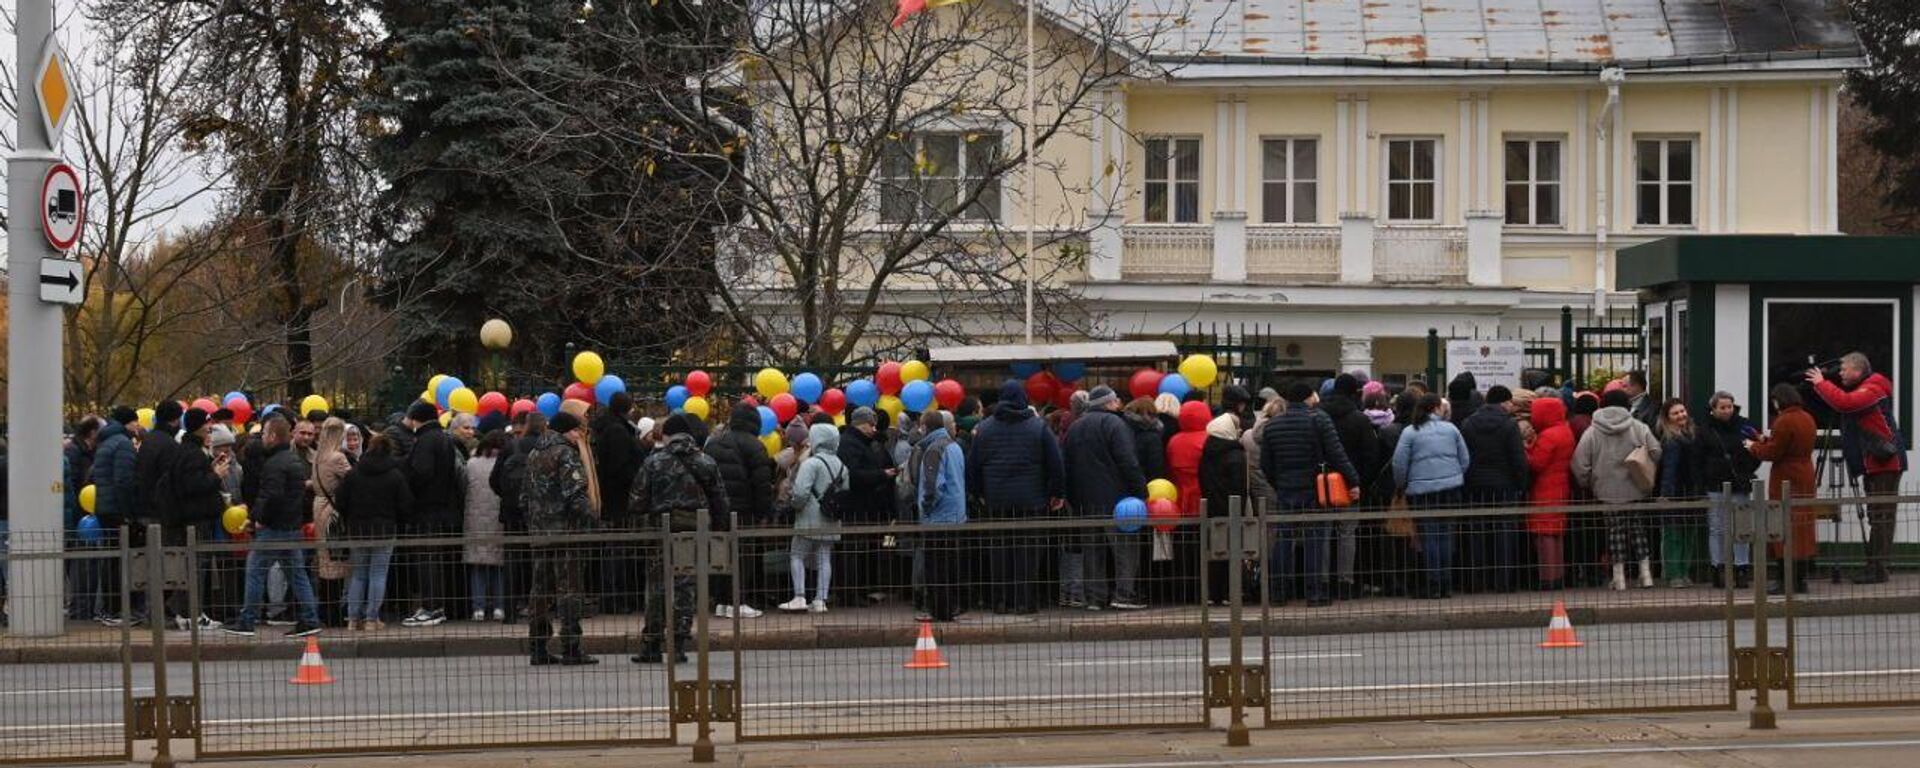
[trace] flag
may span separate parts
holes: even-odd
[[[899,0],[897,15],[892,19],[891,28],[900,28],[911,16],[930,9],[956,4],[966,0]]]

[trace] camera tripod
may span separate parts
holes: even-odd
[[[1833,541],[1841,539],[1846,508],[1852,505],[1861,530],[1862,542],[1867,541],[1869,536],[1864,505],[1857,500],[1866,497],[1862,479],[1853,475],[1847,467],[1843,449],[1839,442],[1839,421],[1843,417],[1836,413],[1823,428],[1815,443],[1814,458],[1816,472],[1815,489],[1825,488],[1825,495],[1836,511],[1832,520]],[[1838,558],[1829,562],[1830,584],[1841,584],[1844,579]]]

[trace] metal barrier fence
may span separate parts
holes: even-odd
[[[1725,501],[1550,508],[1481,506],[1288,512],[1230,499],[1228,517],[1168,520],[1030,519],[988,514],[961,526],[855,526],[795,536],[790,530],[605,530],[565,537],[483,536],[324,541],[202,541],[133,532],[55,554],[52,542],[9,536],[14,594],[71,594],[64,637],[0,637],[0,762],[133,759],[163,746],[200,757],[603,744],[690,744],[701,761],[725,741],[1156,727],[1225,728],[1229,743],[1246,743],[1248,729],[1323,722],[1736,708],[1746,690],[1790,707],[1888,705],[1920,702],[1920,545],[1900,543],[1885,561],[1870,558],[1861,512],[1898,526],[1896,539],[1920,540],[1920,496],[1835,505]],[[597,663],[532,665],[529,629],[547,581],[576,584],[579,601],[551,603],[553,660],[590,658]],[[1891,578],[1873,585],[1831,581],[1831,572],[1885,562]],[[577,608],[583,617],[578,649],[566,640],[563,617]],[[371,608],[356,576],[385,586],[384,608]],[[307,655],[304,619],[319,619],[318,659]],[[315,591],[314,617],[303,617],[300,573]],[[64,581],[65,592],[20,582],[23,573]],[[1610,589],[1618,561],[1627,589]]]

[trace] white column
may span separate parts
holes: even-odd
[[[1124,246],[1121,227],[1124,218],[1123,173],[1128,139],[1125,132],[1125,92],[1115,89],[1094,92],[1093,154],[1090,172],[1088,277],[1095,282],[1111,282],[1120,280]]]
[[[1490,93],[1480,93],[1477,99],[1476,130],[1475,140],[1478,156],[1476,171],[1477,182],[1476,187],[1475,210],[1486,211],[1489,207],[1493,161],[1493,153],[1490,134]]]
[[[1349,157],[1350,130],[1349,121],[1350,102],[1345,94],[1335,95],[1334,110],[1335,125],[1334,140],[1335,161],[1333,173],[1334,193],[1334,209],[1336,213],[1353,210],[1348,192],[1351,167]]]
[[[1213,218],[1213,260],[1212,279],[1217,282],[1237,283],[1246,280],[1246,225],[1247,215],[1242,203],[1246,159],[1245,120],[1245,104],[1231,95],[1221,95],[1216,102],[1216,176]]]
[[[1339,372],[1361,371],[1372,377],[1373,373],[1373,336],[1346,336],[1339,337],[1340,349]]]
[[[1472,170],[1473,102],[1471,93],[1464,92],[1459,95],[1457,103],[1457,112],[1459,128],[1455,151],[1457,162],[1456,200],[1463,217],[1470,208],[1473,200]],[[1444,221],[1444,212],[1440,213]]]
[[[1370,171],[1370,161],[1374,151],[1369,132],[1368,99],[1367,94],[1356,94],[1354,100],[1356,109],[1355,164],[1354,184],[1356,192],[1354,211],[1370,212],[1370,191],[1376,186]]]
[[[1708,128],[1700,149],[1706,160],[1706,174],[1702,186],[1701,207],[1703,215],[1702,232],[1720,232],[1720,202],[1722,191],[1720,172],[1723,143],[1721,135],[1721,109],[1723,90],[1716,88],[1708,90],[1709,100]]]
[[[1582,232],[1588,229],[1590,200],[1588,186],[1588,170],[1592,162],[1589,150],[1588,134],[1592,130],[1589,121],[1589,93],[1583,89],[1575,92],[1575,130],[1571,133],[1572,144],[1569,165],[1571,169],[1570,185],[1566,189],[1566,204],[1568,212],[1568,224],[1571,232]]]
[[[1375,221],[1371,214],[1363,212],[1350,212],[1341,214],[1340,274],[1342,283],[1371,283],[1374,278],[1374,243]]]
[[[1822,131],[1825,121],[1825,112],[1822,99],[1824,89],[1812,86],[1809,90],[1807,169],[1807,223],[1804,231],[1810,233],[1822,231],[1825,218],[1823,208],[1825,197],[1823,181],[1828,170],[1822,167]]]
[[[1739,86],[1730,86],[1727,90],[1726,129],[1726,150],[1725,193],[1724,198],[1725,212],[1722,218],[1723,230],[1729,232],[1740,232],[1738,201],[1739,189],[1738,171],[1740,166],[1739,151]]]
[[[1828,85],[1825,89],[1826,124],[1823,156],[1826,171],[1823,175],[1826,185],[1825,216],[1823,231],[1827,233],[1839,233],[1838,224],[1839,212],[1837,166],[1838,124],[1837,87]]]
[[[1236,96],[1233,101],[1233,131],[1234,135],[1233,154],[1232,203],[1228,210],[1247,211],[1248,170],[1251,164],[1258,160],[1257,156],[1249,157],[1249,152],[1253,149],[1252,140],[1247,131],[1248,105],[1244,97]]]
[[[1233,135],[1231,122],[1232,106],[1229,95],[1221,94],[1216,97],[1216,121],[1212,150],[1215,161],[1214,184],[1212,199],[1213,211],[1230,210],[1232,203],[1231,183],[1233,156],[1232,149],[1235,139]]]
[[[1212,278],[1216,282],[1236,283],[1245,281],[1247,276],[1246,231],[1247,212],[1243,211],[1214,211],[1213,260]]]
[[[1469,285],[1480,286],[1500,286],[1503,279],[1502,246],[1501,241],[1503,218],[1498,212],[1486,211],[1471,211],[1466,217],[1467,258],[1467,277]]]

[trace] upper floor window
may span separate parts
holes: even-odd
[[[1438,139],[1391,139],[1386,142],[1387,156],[1387,219],[1393,222],[1433,222],[1439,219]]]
[[[1262,221],[1269,223],[1312,223],[1317,221],[1317,140],[1304,138],[1289,139],[1267,139],[1262,141],[1263,167],[1262,174]]]
[[[1556,139],[1511,139],[1505,142],[1505,222],[1510,225],[1537,226],[1557,226],[1561,224],[1561,142]]]
[[[1636,224],[1642,226],[1693,226],[1695,213],[1694,181],[1695,161],[1694,140],[1690,138],[1652,138],[1636,140]]]
[[[991,221],[997,219],[1000,208],[1000,177],[988,175],[999,154],[1001,138],[998,132],[925,132],[903,135],[888,148],[882,159],[879,177],[880,197],[880,220],[885,223],[904,223],[931,219],[950,214],[958,221]],[[955,212],[956,205],[977,187],[981,193],[962,210]]]
[[[1200,138],[1156,137],[1145,139],[1144,202],[1144,218],[1148,223],[1195,223],[1199,222],[1200,168]]]

